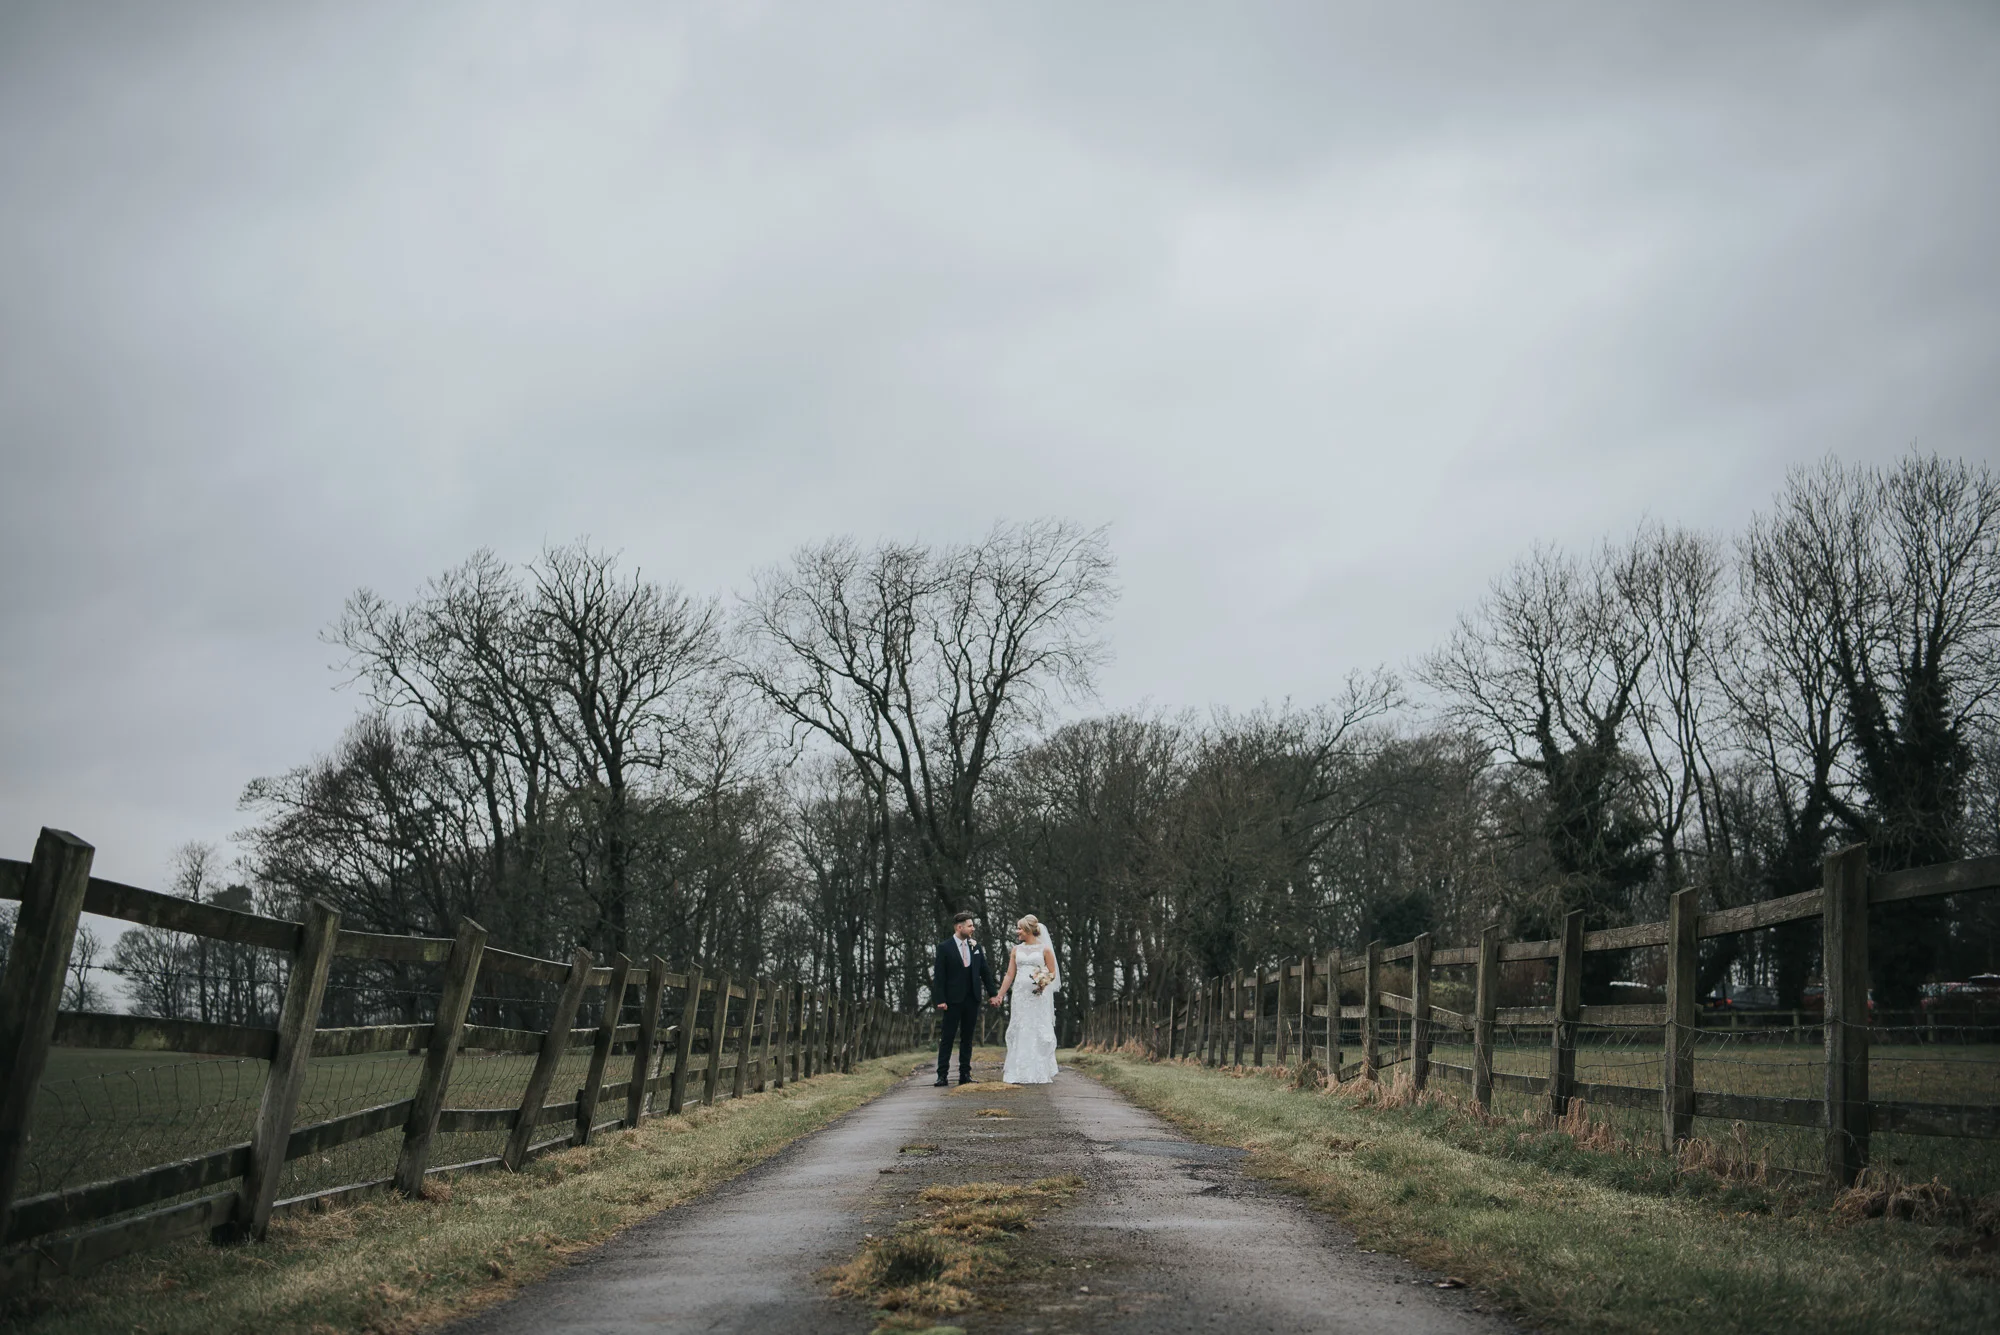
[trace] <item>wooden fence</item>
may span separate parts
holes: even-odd
[[[1699,913],[1694,890],[1674,895],[1667,921],[1585,932],[1580,911],[1567,915],[1560,938],[1511,942],[1490,926],[1476,945],[1438,949],[1427,934],[1395,947],[1372,942],[1358,960],[1334,952],[1213,978],[1167,1003],[1136,997],[1099,1009],[1088,1019],[1085,1041],[1110,1047],[1136,1042],[1157,1058],[1198,1058],[1209,1065],[1263,1064],[1268,1051],[1278,1065],[1311,1057],[1337,1080],[1379,1078],[1385,1030],[1410,1022],[1409,1077],[1420,1092],[1437,1076],[1467,1084],[1478,1104],[1489,1109],[1495,1087],[1545,1099],[1550,1114],[1563,1116],[1571,1102],[1657,1111],[1666,1147],[1688,1140],[1696,1116],[1820,1129],[1824,1134],[1824,1172],[1833,1183],[1850,1184],[1868,1161],[1871,1132],[2000,1140],[2000,1106],[1871,1100],[1869,1093],[1871,1018],[1868,977],[1868,907],[2000,888],[2000,858],[1971,859],[1886,874],[1870,872],[1865,844],[1826,857],[1820,889],[1732,909]],[[1822,923],[1823,994],[1824,1094],[1818,1100],[1697,1090],[1694,1078],[1695,1041],[1702,1027],[1696,997],[1698,941],[1814,918]],[[1659,1087],[1584,1083],[1576,1078],[1577,1032],[1581,1026],[1656,1027],[1664,1046]],[[1583,958],[1591,952],[1666,948],[1665,1004],[1582,1005]],[[1495,1029],[1508,1026],[1547,1028],[1547,1073],[1532,1075],[1494,1070]],[[1553,1005],[1500,1007],[1500,968],[1505,962],[1554,961]],[[1473,1011],[1461,1014],[1432,1003],[1433,969],[1469,965],[1476,969]],[[1440,1032],[1470,1035],[1470,1066],[1433,1061],[1434,1040]],[[1390,993],[1381,985],[1384,967],[1408,961],[1409,994]],[[1360,1060],[1343,1065],[1342,1020],[1358,1021]],[[1341,990],[1359,990],[1360,1005],[1340,1005]],[[1324,1020],[1321,1043],[1311,1043],[1315,1019]],[[1290,1050],[1293,1012],[1300,1051]]]
[[[113,1257],[202,1230],[219,1241],[262,1237],[272,1216],[388,1188],[417,1195],[427,1175],[496,1167],[517,1171],[530,1157],[657,1116],[799,1079],[914,1047],[927,1031],[922,1018],[818,989],[694,968],[676,973],[659,957],[598,963],[583,949],[558,962],[490,947],[482,927],[465,918],[451,940],[343,930],[337,911],[312,903],[300,923],[223,908],[90,877],[93,847],[67,833],[44,828],[29,864],[0,858],[0,898],[21,901],[0,999],[0,1293],[20,1289],[51,1273],[80,1273]],[[52,1045],[248,1057],[269,1063],[250,1140],[111,1180],[19,1198],[37,1091]],[[79,917],[84,912],[280,953],[290,961],[277,1026],[265,1028],[58,1009]],[[345,958],[443,966],[432,1024],[321,1028],[322,1001],[335,960]],[[423,1056],[415,1095],[309,1125],[295,1125],[308,1065],[315,1058],[400,1051]],[[288,1199],[277,1196],[285,1164],[362,1138],[396,1133],[402,1137],[394,1175]],[[519,1104],[500,1108],[448,1107],[455,1060],[465,1050],[534,1055]],[[499,974],[559,987],[546,1031],[467,1024],[477,982]],[[436,1167],[429,1160],[438,1134],[506,1131],[504,1150],[492,1158]],[[583,1087],[551,1093],[564,1054],[587,1048],[591,1054]],[[595,1027],[571,1027],[592,992],[604,1003]]]

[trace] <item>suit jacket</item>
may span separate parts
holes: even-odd
[[[995,992],[983,950],[976,942],[971,945],[971,965],[969,969],[960,957],[957,940],[953,937],[940,942],[937,948],[932,989],[933,1003],[980,1004]]]

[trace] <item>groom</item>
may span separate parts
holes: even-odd
[[[976,915],[963,911],[954,917],[952,935],[937,947],[931,996],[942,1014],[936,1086],[945,1088],[954,1039],[960,1040],[959,1083],[969,1083],[975,1022],[980,1006],[992,989],[984,953],[975,941]]]

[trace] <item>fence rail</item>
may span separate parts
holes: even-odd
[[[1507,942],[1497,927],[1486,929],[1478,944],[1438,948],[1427,934],[1394,946],[1372,941],[1357,959],[1335,951],[1213,977],[1165,1001],[1135,996],[1095,1010],[1085,1021],[1085,1042],[1114,1047],[1137,1043],[1159,1058],[1197,1058],[1208,1065],[1264,1065],[1267,1051],[1279,1066],[1310,1057],[1337,1081],[1380,1078],[1384,1068],[1404,1064],[1419,1092],[1436,1076],[1469,1086],[1476,1102],[1490,1110],[1495,1089],[1542,1099],[1552,1116],[1566,1113],[1572,1101],[1658,1113],[1661,1143],[1669,1149],[1689,1140],[1697,1116],[1815,1129],[1822,1134],[1822,1171],[1834,1184],[1850,1185],[1868,1162],[1871,1132],[2000,1140],[2000,1106],[1870,1098],[1869,1049],[1885,1018],[1873,1013],[1868,990],[1868,911],[1871,906],[2000,889],[2000,858],[1972,859],[1884,874],[1870,874],[1865,845],[1855,845],[1825,858],[1821,888],[1742,907],[1698,913],[1693,890],[1674,895],[1666,921],[1585,932],[1581,912],[1568,914],[1560,938]],[[1823,1014],[1790,1013],[1789,1035],[1816,1031],[1824,1051],[1824,1091],[1819,1099],[1698,1090],[1693,1074],[1696,1041],[1721,1031],[1702,1017],[1696,998],[1698,942],[1817,917],[1821,924]],[[1583,1005],[1581,988],[1586,954],[1653,947],[1666,950],[1665,1004]],[[1661,1036],[1656,1085],[1578,1081],[1578,1033],[1584,1027],[1623,1033],[1653,1029]],[[1549,1005],[1500,1006],[1501,965],[1552,960],[1555,970]],[[1496,1035],[1502,1030],[1544,1035],[1549,1057],[1543,1074],[1495,1070]],[[1476,971],[1471,1012],[1446,1009],[1430,1000],[1435,969],[1469,966]],[[1432,1051],[1439,1036],[1470,1035],[1470,1064],[1437,1062]],[[1359,1061],[1344,1062],[1343,1020],[1358,1021]],[[1383,983],[1384,967],[1407,969],[1408,989],[1392,992]],[[1360,1005],[1342,1004],[1343,985],[1360,992]],[[1732,1014],[1727,1032],[1755,1036]]]
[[[0,898],[21,903],[0,985],[0,1294],[19,1290],[50,1274],[80,1273],[118,1256],[205,1230],[218,1241],[262,1237],[273,1216],[390,1188],[414,1196],[431,1175],[498,1167],[517,1171],[530,1157],[661,1115],[801,1079],[916,1046],[925,1036],[925,1017],[785,981],[668,968],[664,959],[598,961],[581,949],[563,962],[488,947],[485,930],[466,918],[452,939],[343,930],[337,912],[313,903],[303,924],[195,902],[89,876],[93,846],[64,832],[44,828],[30,862],[0,859]],[[135,1172],[31,1195],[20,1194],[41,1083],[52,1046],[254,1059],[268,1064],[250,1139]],[[58,1009],[82,912],[280,953],[290,965],[276,1028]],[[429,1024],[318,1027],[334,959],[444,966]],[[313,1060],[402,1052],[420,1060],[413,1094],[303,1124],[300,1098]],[[285,1166],[364,1139],[400,1133],[394,1173],[279,1199]],[[503,1107],[450,1107],[454,1071],[468,1052],[534,1057],[521,1095]],[[560,989],[542,1030],[467,1023],[480,981],[501,975]],[[502,1153],[461,1163],[431,1164],[438,1136],[505,1131]],[[582,1083],[558,1088],[566,1056],[589,1051]],[[580,1008],[595,993],[598,1023],[577,1027]],[[176,1200],[234,1182],[228,1190]]]

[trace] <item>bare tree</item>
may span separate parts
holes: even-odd
[[[627,952],[631,945],[629,916],[632,806],[635,785],[668,769],[675,752],[696,733],[702,714],[701,684],[719,660],[715,603],[693,599],[678,587],[620,574],[614,555],[594,552],[581,543],[547,550],[529,572],[535,589],[527,621],[537,689],[549,705],[548,724],[560,742],[556,752],[569,791],[580,798],[584,825],[601,853],[599,884],[587,887],[600,908],[608,949]]]
[[[350,597],[329,638],[349,653],[347,668],[366,684],[372,701],[386,710],[416,710],[463,765],[476,792],[486,828],[481,839],[492,889],[501,892],[520,859],[516,842],[541,831],[553,782],[549,714],[545,694],[535,677],[527,597],[518,578],[490,551],[481,549],[460,566],[432,580],[412,604],[397,607],[364,588]]]
[[[1650,645],[1638,678],[1632,715],[1644,761],[1640,793],[1660,856],[1660,871],[1669,893],[1689,882],[1686,841],[1698,839],[1705,872],[1712,875],[1729,866],[1730,834],[1714,799],[1719,752],[1729,720],[1729,699],[1718,676],[1718,665],[1729,658],[1734,629],[1726,599],[1728,568],[1720,542],[1706,535],[1649,525],[1635,539],[1628,577],[1629,603]]]
[[[850,540],[836,540],[799,551],[789,565],[761,574],[745,606],[737,671],[796,729],[819,736],[849,757],[907,816],[941,912],[982,901],[972,866],[980,842],[978,800],[983,782],[1022,726],[1037,723],[1052,700],[1087,694],[1104,651],[1098,632],[1113,600],[1112,559],[1104,535],[1058,520],[999,526],[978,544],[934,550],[911,544],[884,544],[866,552]]]
[[[102,989],[92,977],[101,949],[97,935],[88,923],[79,923],[76,929],[62,995],[62,1008],[71,1011],[94,1011],[102,1005],[104,998]]]
[[[1635,605],[1642,565],[1635,549],[1602,548],[1585,561],[1540,545],[1496,582],[1474,612],[1462,618],[1445,646],[1423,660],[1420,676],[1445,696],[1448,717],[1477,733],[1541,781],[1547,808],[1542,823],[1552,860],[1567,881],[1564,903],[1585,909],[1601,924],[1626,911],[1632,891],[1648,879],[1651,859],[1633,803],[1634,773],[1622,743],[1641,704],[1641,684],[1654,650],[1653,637]]]
[[[1852,834],[1867,838],[1876,865],[1893,869],[1953,859],[1964,847],[1966,800],[1973,767],[1971,738],[1992,712],[2000,682],[2000,480],[1986,467],[1912,453],[1891,469],[1844,466],[1831,459],[1791,474],[1772,516],[1752,532],[1759,559],[1783,572],[1799,619],[1825,640],[1806,649],[1814,681],[1827,681],[1840,708],[1855,801],[1829,779],[1825,801]],[[1883,919],[1871,944],[1878,988],[1889,1005],[1913,1005],[1938,939],[1939,906],[1926,904]]]

